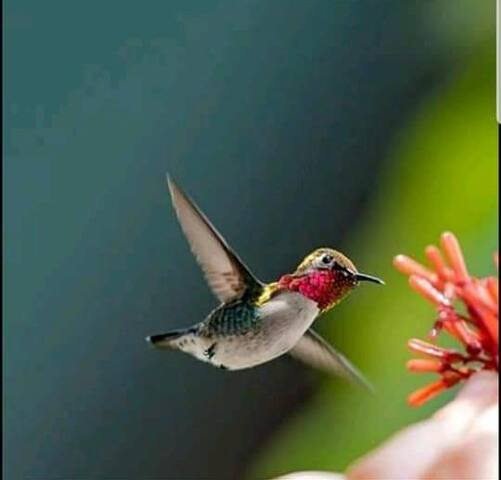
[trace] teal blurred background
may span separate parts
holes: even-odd
[[[461,238],[472,272],[491,272],[491,253],[497,246],[497,128],[495,120],[495,2],[445,1],[420,2],[215,0],[119,2],[4,1],[4,231],[4,474],[10,478],[262,478],[297,469],[341,469],[403,425],[430,414],[446,397],[415,411],[405,405],[406,394],[427,380],[405,373],[406,339],[427,334],[433,311],[406,287],[406,280],[391,269],[391,257],[400,252],[421,256],[425,244],[437,241],[442,230],[451,229]],[[169,170],[205,211],[258,276],[268,281],[289,270],[311,249],[328,244],[346,252],[361,269],[385,278],[386,289],[364,286],[317,324],[318,329],[358,364],[376,386],[378,394],[371,397],[338,380],[327,378],[286,358],[237,374],[218,371],[182,355],[154,352],[144,343],[144,335],[197,322],[215,305],[173,216],[163,180]]]

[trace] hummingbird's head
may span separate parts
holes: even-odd
[[[283,276],[278,283],[281,287],[300,292],[305,296],[317,302],[320,309],[326,311],[338,303],[363,281],[367,281],[382,284],[385,283],[379,278],[358,272],[354,264],[344,254],[329,248],[319,248],[304,258],[293,274]]]

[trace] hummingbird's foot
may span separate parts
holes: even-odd
[[[215,350],[217,343],[213,343],[206,351],[205,349],[204,355],[210,360],[214,357],[215,353]]]

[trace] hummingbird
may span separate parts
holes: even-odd
[[[220,303],[204,320],[191,326],[147,337],[146,340],[159,349],[179,350],[221,369],[236,370],[251,368],[287,354],[311,366],[340,376],[370,388],[363,375],[339,352],[310,327],[317,317],[333,308],[363,281],[385,284],[380,278],[358,272],[351,260],[341,253],[331,248],[318,248],[304,258],[295,271],[281,276],[276,282],[264,283],[255,276],[192,200],[167,176],[167,182],[173,206],[180,224],[195,257],[204,273],[208,285]]]

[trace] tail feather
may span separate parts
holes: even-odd
[[[176,341],[177,340],[184,335],[190,331],[183,329],[178,330],[174,330],[166,333],[154,335],[146,337],[146,340],[154,346],[158,348],[177,348]]]

